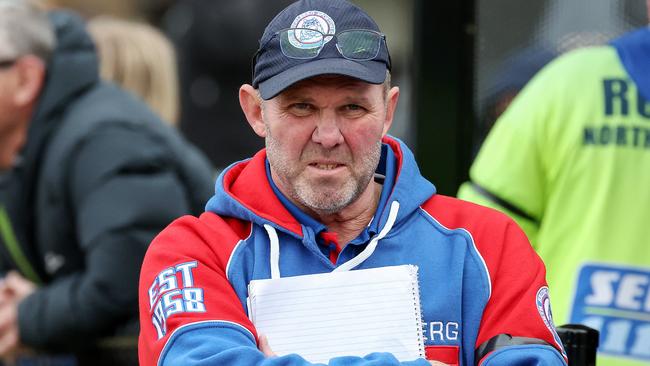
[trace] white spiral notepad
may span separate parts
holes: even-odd
[[[327,363],[331,358],[343,356],[364,356],[373,352],[391,352],[400,362],[424,357],[424,351],[417,265],[402,265],[388,267],[250,281],[248,303],[249,315],[259,334],[266,335],[273,351],[279,356],[292,353],[297,353],[312,363]]]

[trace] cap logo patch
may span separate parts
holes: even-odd
[[[306,30],[298,30],[289,32],[289,41],[292,46],[301,49],[309,49],[319,47],[328,42],[332,39],[332,36],[328,36],[323,40],[321,34],[335,34],[335,24],[332,18],[324,12],[312,10],[298,15],[291,24],[291,28],[303,28],[316,30],[317,32]]]

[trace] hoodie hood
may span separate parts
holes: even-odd
[[[50,20],[55,31],[56,39],[56,47],[48,63],[46,79],[33,116],[30,124],[27,142],[22,152],[22,156],[28,166],[38,160],[38,156],[49,136],[59,123],[61,115],[75,96],[99,81],[98,63],[94,45],[86,31],[84,21],[78,16],[72,13],[60,11],[50,12]]]
[[[215,194],[207,203],[206,210],[223,216],[227,216],[253,222],[258,225],[270,225],[277,229],[299,238],[304,237],[303,228],[298,220],[291,215],[275,194],[267,179],[265,167],[266,152],[264,148],[251,159],[236,163],[227,168],[217,179]],[[395,155],[397,169],[394,184],[382,212],[376,212],[373,224],[380,228],[384,226],[388,219],[391,203],[395,201],[399,202],[399,209],[394,226],[398,226],[403,219],[408,216],[435,193],[435,187],[421,175],[412,153],[404,143],[393,137],[388,136],[383,139],[383,143],[391,149]]]
[[[65,107],[66,102],[73,96],[99,80],[98,61],[94,45],[89,35],[86,31],[84,20],[72,12],[57,11],[50,13],[50,20],[55,30],[57,45],[48,65],[46,85],[40,98],[34,120],[46,118],[58,109]]]

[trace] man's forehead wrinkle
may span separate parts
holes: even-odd
[[[294,99],[305,101],[312,101],[313,97],[309,95],[310,89],[317,87],[332,87],[339,90],[350,90],[355,91],[355,96],[348,96],[347,99],[354,100],[367,100],[368,98],[364,93],[375,85],[371,84],[351,78],[336,76],[330,75],[332,76],[321,76],[302,81],[287,89],[278,96],[283,100]]]
[[[317,103],[317,99],[298,90],[292,91],[281,94],[278,99],[281,102]],[[365,95],[361,94],[356,94],[354,95],[346,95],[342,96],[342,101],[345,103],[362,104],[366,104],[370,103],[372,99]]]
[[[284,103],[291,102],[311,103],[315,101],[313,98],[307,95],[305,95],[305,91],[299,88],[292,88],[278,95],[277,100]]]

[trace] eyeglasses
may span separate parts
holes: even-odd
[[[277,32],[273,35],[279,37],[282,53],[287,57],[294,59],[309,59],[317,57],[328,42],[335,37],[337,50],[344,58],[356,61],[367,61],[376,58],[381,48],[382,41],[385,41],[385,35],[372,30],[356,29],[345,30],[337,34],[326,34],[316,29],[304,28],[287,28]]]
[[[17,60],[15,59],[11,59],[13,60],[4,60],[0,61],[0,69],[8,68],[14,65],[15,64]]]

